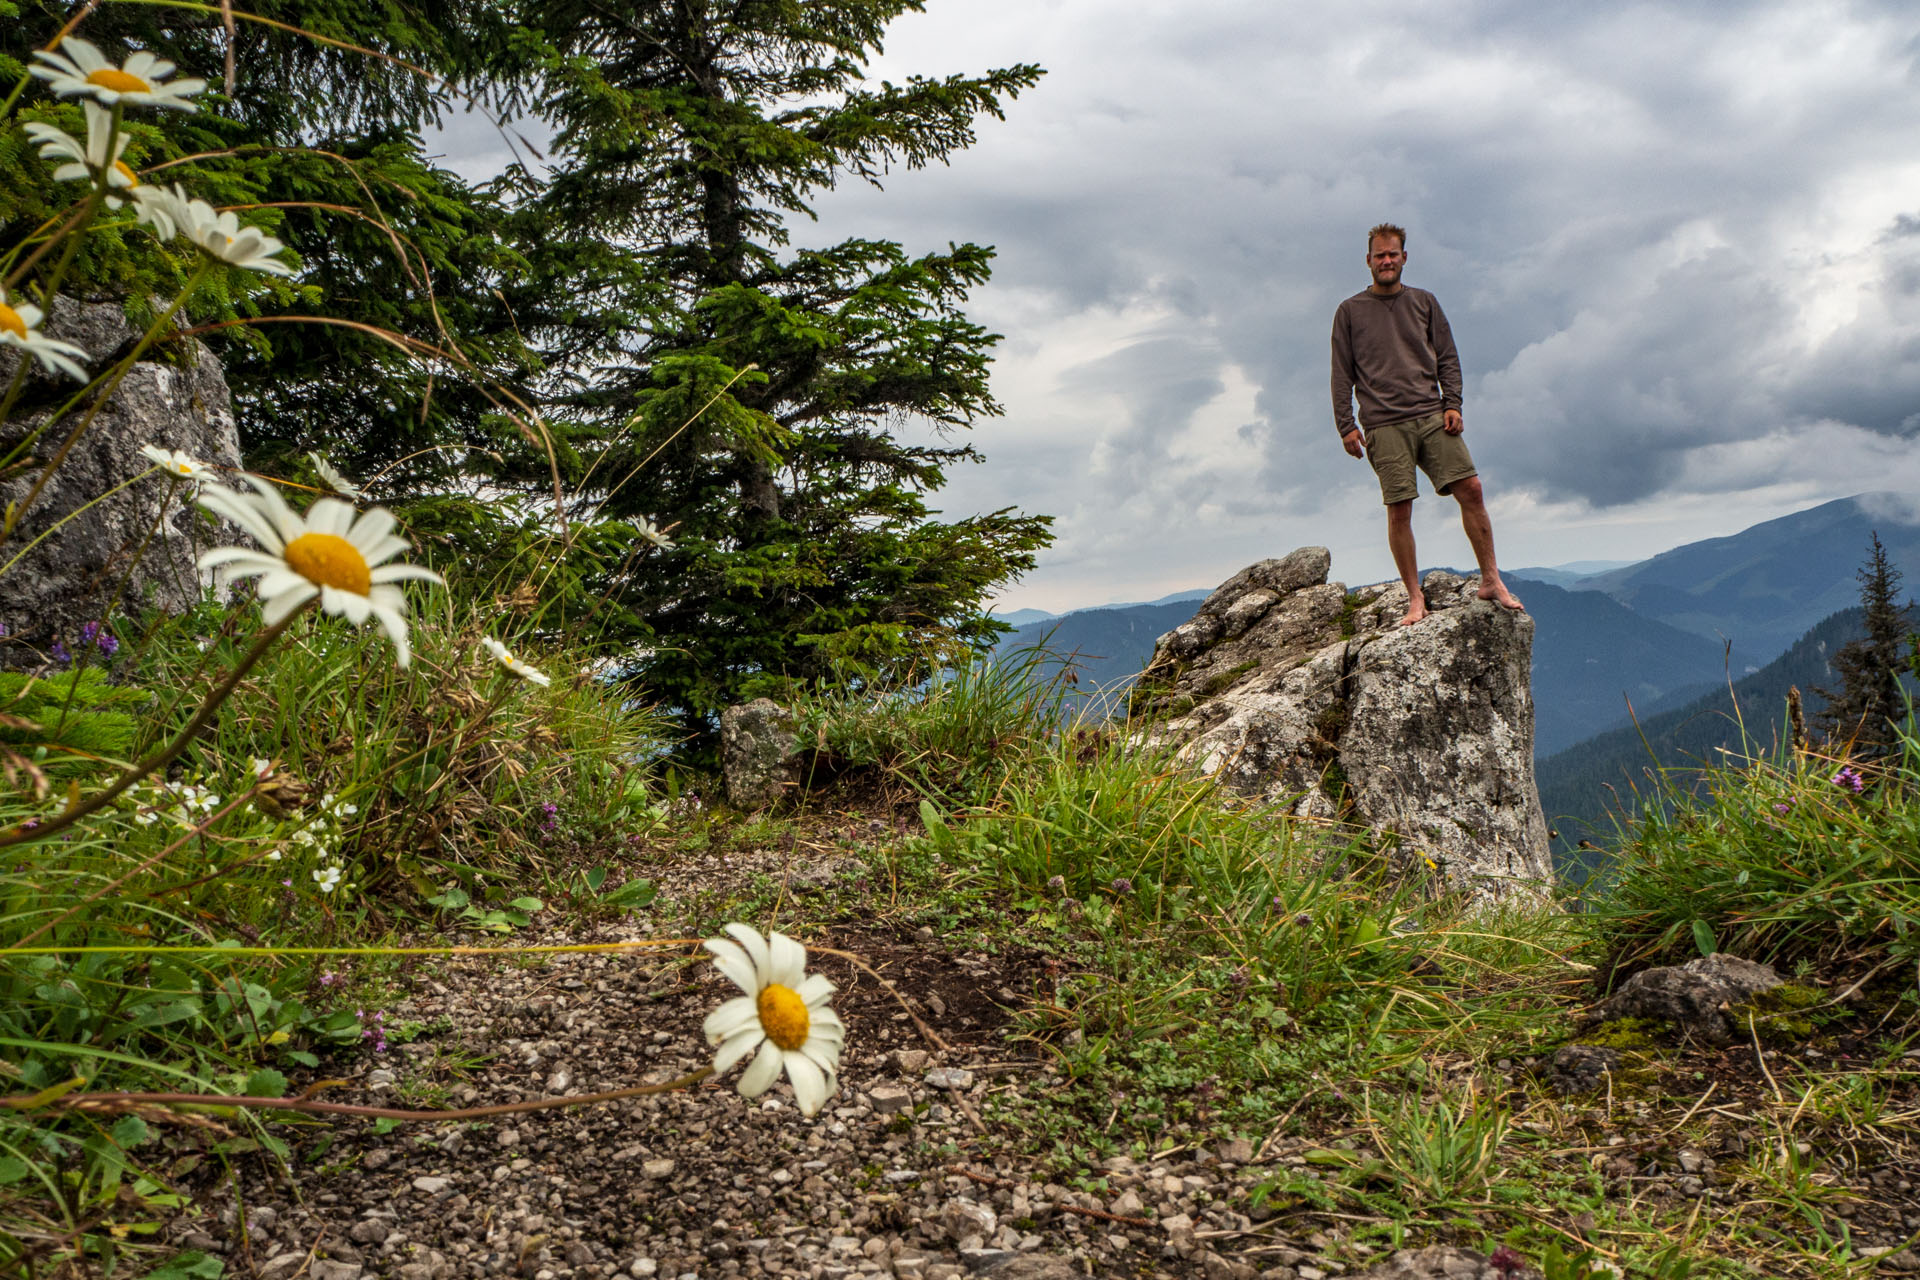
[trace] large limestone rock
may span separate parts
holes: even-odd
[[[1490,900],[1544,891],[1552,876],[1547,831],[1533,774],[1533,717],[1529,679],[1533,620],[1474,598],[1477,580],[1436,571],[1422,583],[1432,614],[1415,627],[1399,628],[1407,593],[1398,583],[1352,590],[1327,581],[1331,557],[1324,548],[1307,548],[1247,567],[1214,592],[1191,620],[1162,638],[1133,695],[1133,711],[1147,720],[1140,739],[1167,746],[1240,793],[1289,804],[1297,814],[1359,823],[1393,842],[1402,858],[1435,863],[1451,886]]]
[[[0,620],[9,634],[0,644],[0,665],[34,665],[56,641],[75,649],[84,625],[148,603],[178,613],[199,599],[204,581],[194,568],[196,529],[203,550],[211,529],[191,508],[188,487],[153,475],[105,498],[70,521],[65,519],[152,465],[138,452],[145,443],[183,451],[203,462],[232,471],[240,465],[239,441],[229,393],[217,358],[191,340],[163,344],[157,357],[136,362],[76,444],[10,538],[0,548],[1,566],[62,520],[67,521],[0,576]],[[101,369],[138,340],[117,303],[84,303],[62,297],[54,310],[49,332],[86,350],[89,370]],[[35,364],[24,389],[20,410],[0,426],[0,456],[5,456],[80,385],[70,379],[48,379]],[[36,440],[29,455],[44,462],[88,412],[85,403]],[[0,481],[0,510],[27,495],[42,469],[32,464]],[[18,355],[10,348],[0,360],[0,387],[11,381]]]

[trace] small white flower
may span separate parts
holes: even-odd
[[[757,1048],[759,1052],[736,1086],[742,1097],[753,1098],[765,1092],[785,1069],[802,1114],[812,1118],[837,1089],[837,1072],[845,1037],[844,1024],[827,1004],[836,988],[824,975],[805,973],[806,952],[801,944],[775,931],[765,938],[748,926],[736,923],[724,927],[731,938],[705,941],[717,968],[747,994],[727,1001],[706,1018],[703,1028],[710,1045],[718,1046],[713,1065],[716,1075],[723,1074]]]
[[[25,302],[15,302],[0,287],[0,344],[20,347],[32,355],[51,371],[63,372],[83,382],[88,381],[88,373],[73,357],[86,357],[87,353],[79,346],[45,336],[39,328],[44,318],[43,312],[37,307]]]
[[[256,493],[249,495],[207,483],[197,500],[204,508],[235,523],[260,542],[264,551],[228,546],[207,552],[197,562],[202,571],[219,567],[226,581],[262,574],[258,589],[265,622],[271,627],[317,595],[323,612],[343,616],[356,625],[375,617],[395,645],[401,668],[410,664],[405,595],[395,583],[404,580],[443,581],[437,573],[416,565],[384,563],[407,546],[393,531],[396,521],[390,512],[377,507],[360,514],[339,499],[321,498],[303,516],[295,514],[271,484],[248,475]]]
[[[354,485],[317,453],[310,451],[307,455],[324,482],[341,496],[354,500],[360,500],[366,496],[363,490]]]
[[[205,201],[195,198],[181,200],[177,195],[166,203],[166,215],[178,224],[179,232],[209,258],[230,266],[285,276],[294,274],[293,267],[272,257],[285,247],[282,242],[252,226],[242,226],[233,211],[219,212]]]
[[[106,205],[117,210],[124,202],[113,191],[131,191],[141,186],[137,175],[121,158],[132,137],[123,130],[117,129],[110,112],[90,100],[81,104],[89,127],[85,145],[57,127],[41,122],[29,122],[23,127],[29,138],[37,147],[43,162],[67,161],[54,169],[51,176],[55,181],[86,180],[98,183],[108,192]]]
[[[657,527],[650,518],[640,517],[637,531],[642,538],[661,550],[671,550],[675,545],[672,540]]]
[[[282,854],[280,850],[276,849],[269,852],[265,855],[265,860],[271,862],[279,862],[282,858]]]
[[[323,894],[331,894],[339,886],[344,870],[338,865],[331,865],[324,868],[315,869],[311,874],[312,879],[316,882],[319,892]]]
[[[182,451],[164,449],[152,444],[140,446],[140,453],[169,475],[188,480],[200,480],[210,478],[213,473],[209,467]]]
[[[174,64],[145,51],[134,51],[122,66],[116,67],[89,40],[67,35],[56,51],[35,51],[34,57],[43,64],[30,68],[30,74],[47,82],[55,96],[87,95],[109,107],[119,104],[156,106],[188,111],[197,109],[187,99],[207,87],[204,79],[165,80],[175,70]]]
[[[151,826],[160,819],[160,813],[150,807],[136,814],[134,820],[139,826]]]
[[[250,769],[255,778],[265,778],[272,772],[271,763],[267,758],[252,757],[250,761]]]
[[[551,685],[550,677],[515,656],[505,645],[490,637],[483,639],[483,644],[496,660],[509,671],[528,681],[543,686]]]
[[[303,827],[294,831],[290,837],[294,843],[310,848],[317,846],[318,840],[311,828]]]

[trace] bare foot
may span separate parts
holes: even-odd
[[[1415,600],[1411,603],[1407,612],[1399,622],[1398,626],[1405,627],[1412,626],[1427,617],[1429,612],[1424,599],[1420,598]]]
[[[1508,610],[1519,612],[1525,611],[1522,602],[1509,591],[1502,582],[1496,580],[1493,584],[1480,586],[1476,593],[1478,599],[1491,600]]]

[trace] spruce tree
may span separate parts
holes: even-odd
[[[1828,700],[1817,721],[1834,746],[1850,750],[1852,755],[1870,760],[1888,754],[1899,746],[1898,730],[1907,713],[1899,675],[1906,665],[1900,650],[1910,631],[1911,601],[1904,607],[1896,602],[1902,574],[1890,561],[1876,531],[1872,535],[1869,557],[1857,574],[1860,583],[1865,635],[1837,650],[1831,664],[1841,681],[1838,691],[1818,690]]]
[[[895,673],[929,644],[983,646],[1001,630],[980,609],[994,587],[1032,566],[1048,520],[1007,511],[940,521],[927,503],[951,465],[977,458],[950,435],[999,410],[986,381],[995,336],[966,319],[960,305],[988,276],[991,250],[967,243],[915,257],[893,242],[857,239],[821,249],[792,249],[787,226],[823,188],[944,161],[1042,73],[1027,64],[967,77],[870,84],[861,67],[895,16],[922,8],[918,0],[659,0],[610,6],[594,0],[540,0],[519,9],[518,49],[537,38],[543,68],[507,105],[533,108],[557,127],[551,177],[519,173],[516,214],[530,269],[510,290],[518,318],[548,362],[542,404],[564,448],[587,532],[604,550],[593,584],[606,603],[597,616],[651,651],[640,663],[647,687],[703,728],[724,704],[788,681]],[[656,550],[636,536],[644,519],[666,530],[673,547]],[[908,443],[898,429],[911,419],[934,429],[929,442]],[[530,456],[519,481],[540,487],[539,459]]]

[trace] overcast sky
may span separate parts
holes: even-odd
[[[935,503],[953,516],[1006,506],[1056,515],[1056,544],[1000,604],[1054,611],[1217,584],[1251,561],[1315,542],[1333,549],[1335,577],[1353,584],[1391,576],[1376,481],[1334,436],[1328,391],[1328,329],[1335,305],[1366,285],[1364,229],[1382,219],[1409,226],[1407,283],[1434,290],[1448,313],[1465,364],[1467,429],[1506,566],[1634,558],[1863,490],[1920,491],[1920,10],[1909,1],[1588,5],[1522,0],[1361,0],[1337,6],[1256,0],[928,0],[928,12],[897,21],[875,75],[952,74],[1032,60],[1050,73],[947,169],[894,173],[883,192],[850,185],[820,200],[820,224],[793,229],[798,246],[876,235],[924,252],[967,239],[999,247],[995,275],[968,313],[1004,336],[993,384],[1007,413],[972,432],[986,463],[958,468]],[[1471,563],[1454,506],[1424,482],[1415,515],[1423,565]]]

